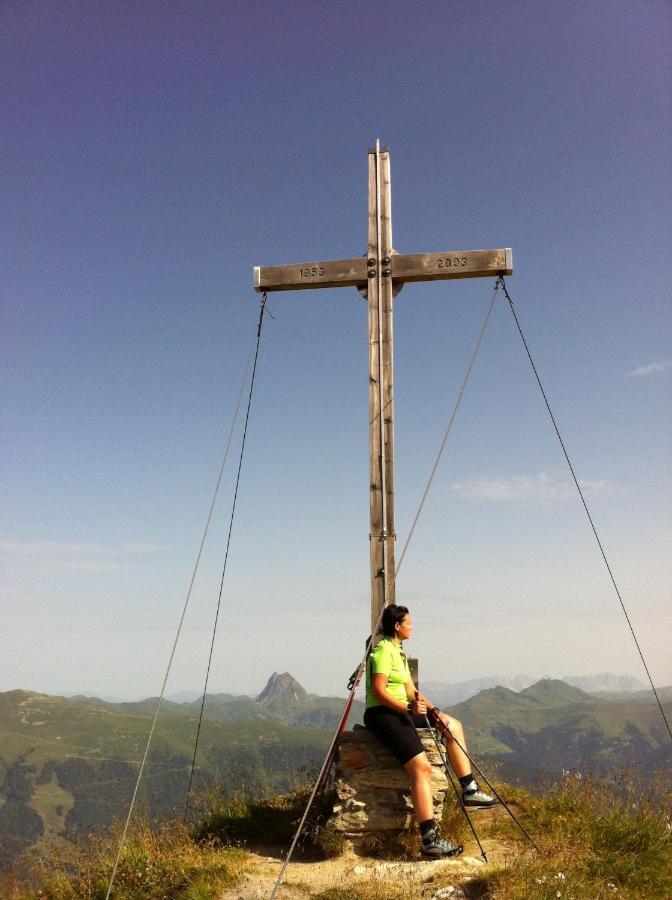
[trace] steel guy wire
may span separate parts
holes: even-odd
[[[196,735],[184,813],[184,820],[186,821],[200,735],[213,654],[224,583],[227,567],[239,487],[247,434],[258,359],[262,323],[268,295],[264,292],[260,306],[260,313],[257,331],[257,338],[246,412],[233,499],[224,559],[210,647],[208,661]]]
[[[549,402],[513,304],[505,283],[504,277],[500,275],[498,279],[502,287],[522,341],[528,358],[558,439],[585,512],[624,615],[666,727],[672,741],[672,729],[664,710],[627,610],[586,501]]]
[[[201,541],[184,603],[182,609],[175,638],[172,647],[145,748],[118,848],[105,899],[109,900],[129,827],[140,784],[143,774],[165,692],[167,683],[189,604],[197,572],[220,486],[224,469],[228,454],[236,420],[239,412],[243,389],[249,369],[251,353],[247,363],[232,424],[228,436],[224,455]],[[257,326],[256,351],[258,353],[259,340],[265,300],[265,294],[261,306],[259,321]]]

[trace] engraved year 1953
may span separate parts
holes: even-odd
[[[464,256],[458,256],[452,257],[439,258],[436,263],[436,267],[439,269],[446,268],[455,268],[466,267],[468,264],[468,257]]]
[[[324,276],[325,274],[325,270],[324,266],[311,266],[309,267],[301,267],[299,270],[300,278],[308,278]]]

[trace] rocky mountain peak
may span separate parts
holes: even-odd
[[[274,672],[270,677],[265,687],[256,699],[261,706],[266,708],[273,707],[294,707],[307,705],[309,701],[307,692],[292,675],[286,672],[281,674]]]

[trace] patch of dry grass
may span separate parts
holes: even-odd
[[[508,787],[505,794],[524,809],[518,816],[539,845],[541,852],[537,854],[526,849],[523,836],[510,820],[499,819],[488,828],[488,833],[518,847],[520,854],[504,867],[481,875],[467,887],[467,896],[495,898],[499,900],[545,900],[559,898],[567,900],[601,900],[608,897],[648,900],[672,897],[672,790],[668,779],[656,778],[643,784],[632,779],[628,772],[610,784],[567,773],[543,796],[538,798],[517,789],[515,799]]]
[[[17,875],[13,872],[0,872],[0,897],[4,900],[22,900],[25,896],[25,886]]]
[[[114,882],[113,895],[116,900],[214,900],[224,887],[234,885],[244,867],[245,854],[241,851],[196,844],[182,824],[172,823],[156,828],[143,821],[139,821],[129,829]],[[104,900],[115,860],[121,832],[118,825],[99,835],[93,835],[84,843],[67,847],[60,845],[36,864],[33,882],[39,886],[17,896],[35,900]]]
[[[305,809],[312,790],[312,784],[304,784],[290,793],[253,801],[241,794],[233,798],[222,797],[212,794],[204,812],[203,820],[193,833],[197,841],[210,841],[222,846],[243,846],[247,844],[260,843],[272,846],[289,847]],[[314,806],[297,849],[301,853],[329,858],[337,856],[343,851],[344,838],[324,825],[333,805],[334,795],[329,791]]]

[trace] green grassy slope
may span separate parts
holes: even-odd
[[[81,832],[105,824],[127,809],[151,724],[151,715],[125,712],[129,704],[107,704],[97,700],[71,699],[21,691],[0,694],[0,802],[0,862],[4,862],[44,834]],[[322,759],[332,732],[314,727],[287,727],[275,719],[260,721],[226,722],[204,721],[201,734],[196,785],[216,777],[233,791],[245,785],[268,790],[289,788],[300,769],[312,768]],[[197,724],[196,709],[160,715],[140,790],[140,804],[154,813],[171,814],[183,807]]]
[[[488,690],[450,709],[450,713],[463,722],[473,748],[479,754],[513,760],[520,765],[536,768],[573,768],[587,763],[597,769],[615,764],[631,764],[646,771],[654,768],[667,758],[672,748],[657,704],[636,699],[604,699],[554,680],[544,680],[518,693],[500,687]],[[668,718],[672,718],[672,701],[664,704]]]

